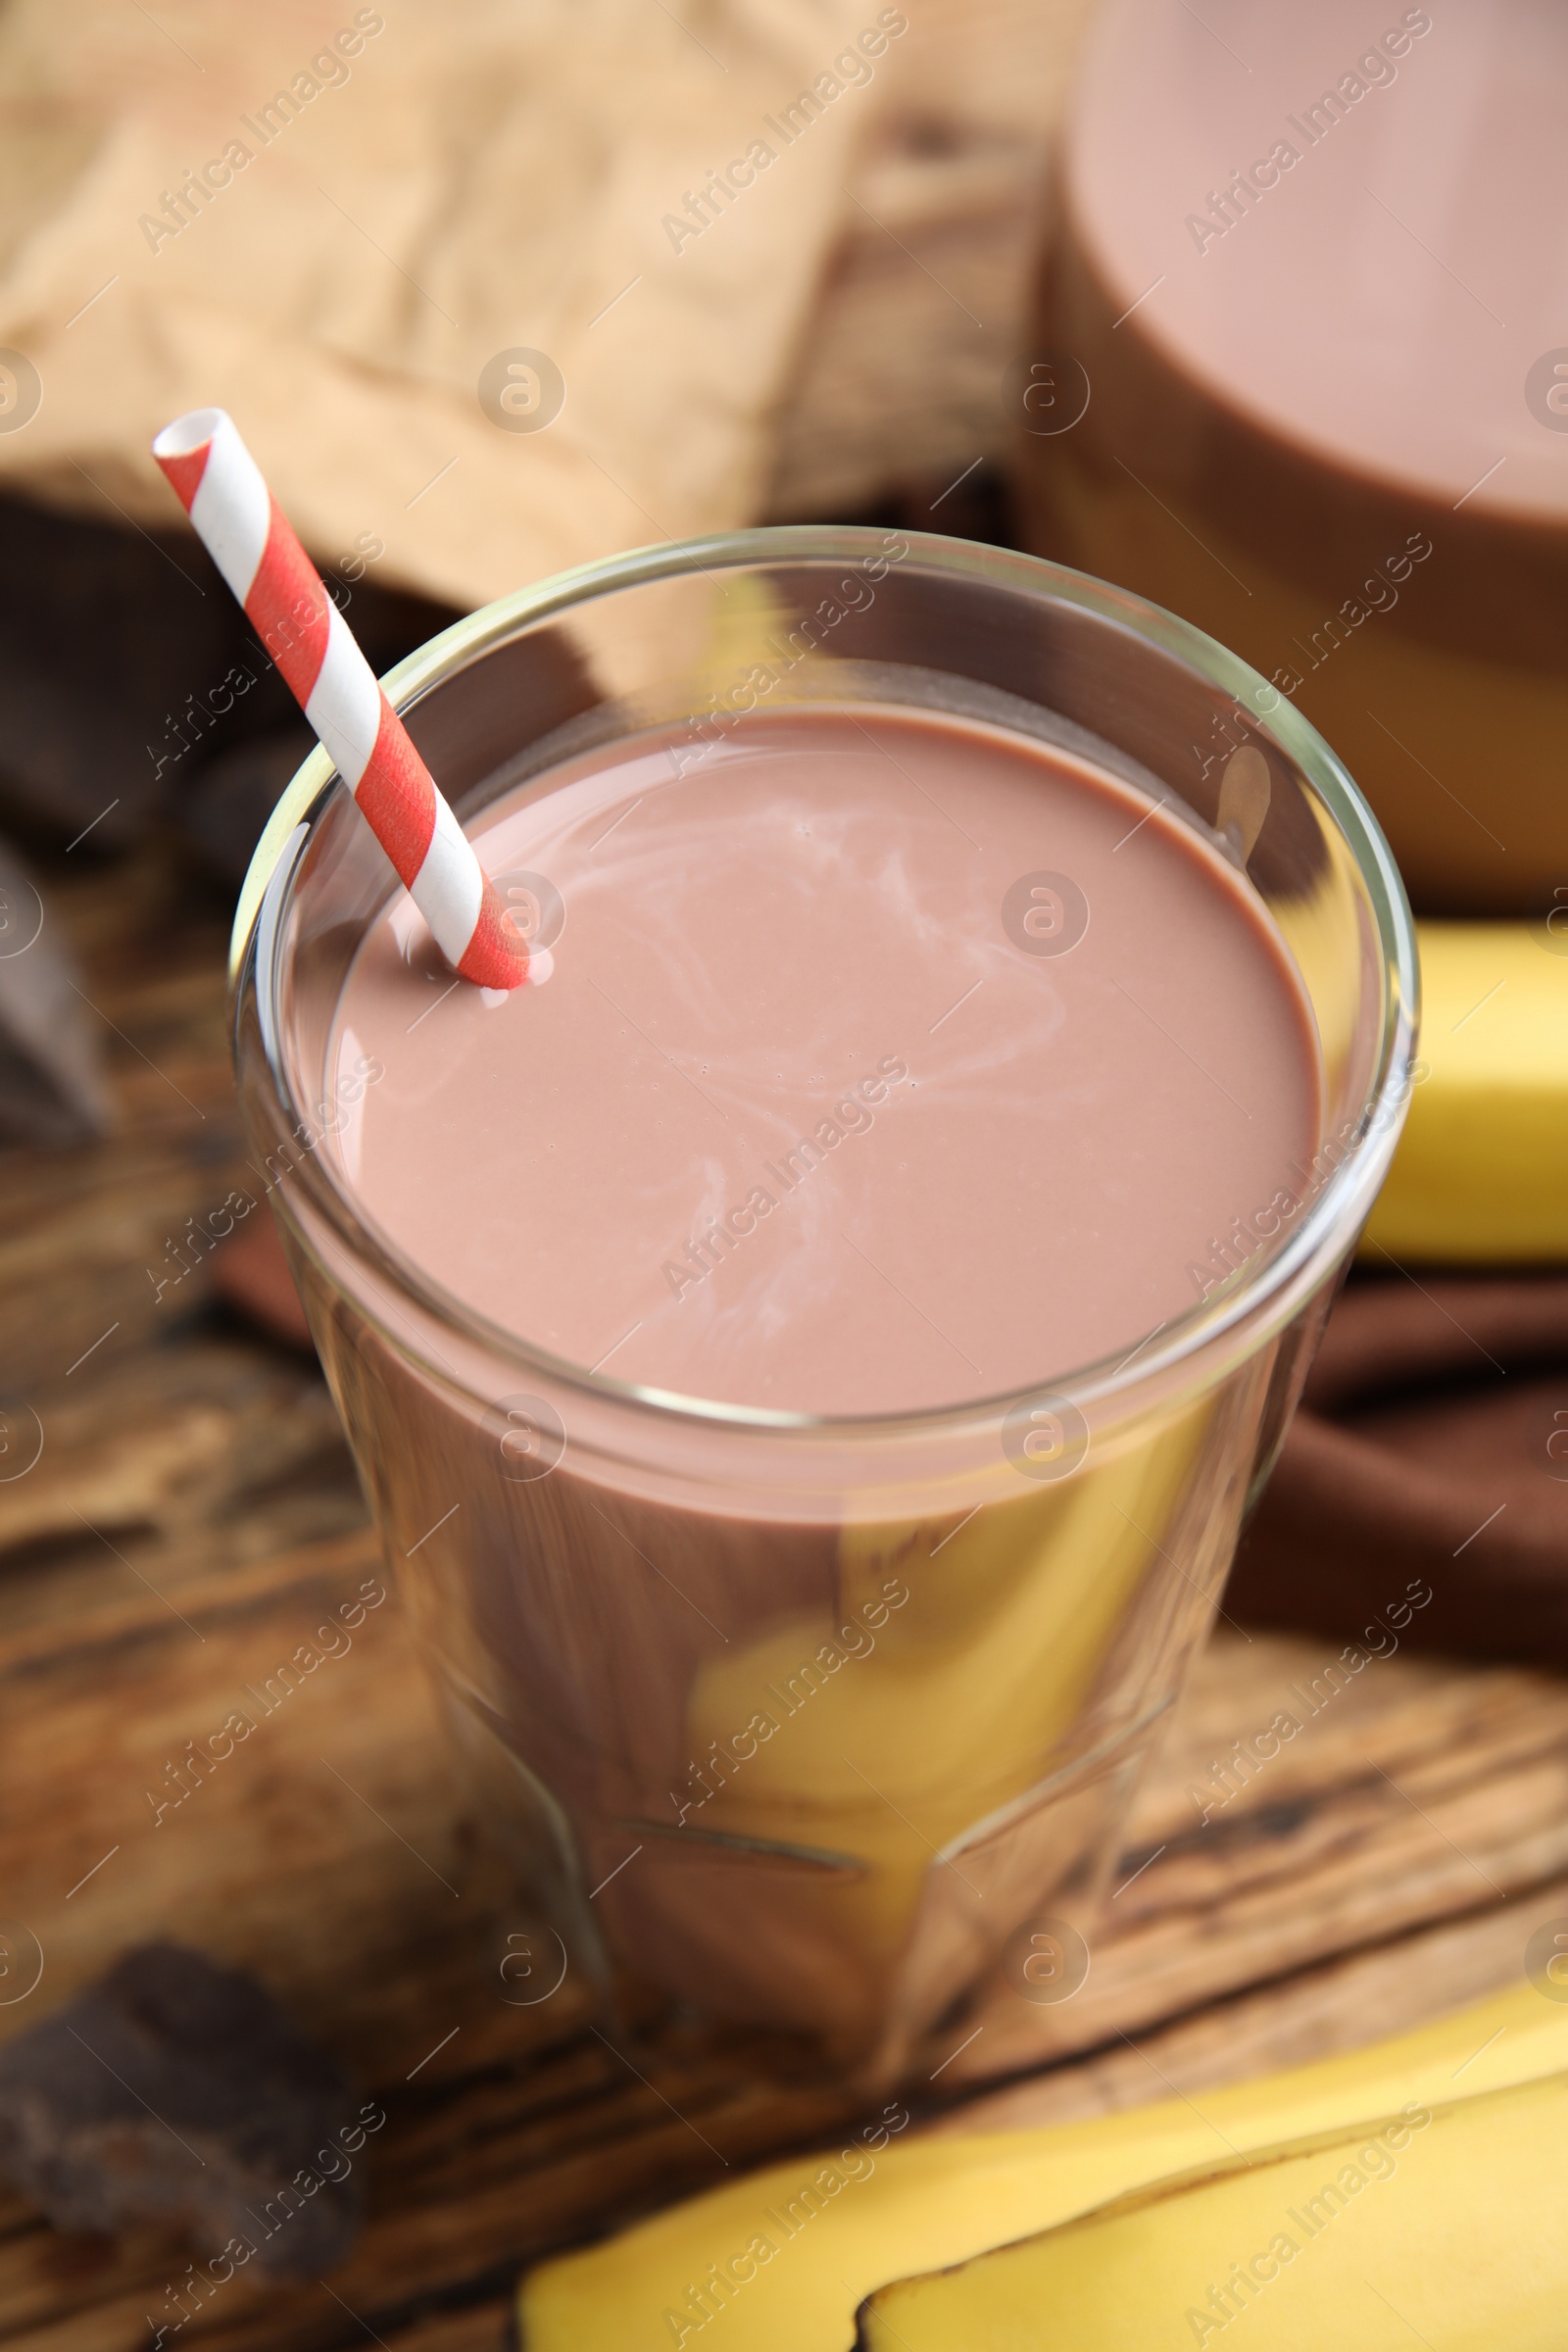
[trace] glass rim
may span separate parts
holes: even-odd
[[[1326,741],[1286,696],[1215,639],[1152,602],[1058,563],[986,543],[859,525],[791,524],[654,544],[559,572],[465,615],[397,664],[381,681],[389,702],[401,713],[527,628],[605,593],[720,568],[858,561],[902,539],[901,577],[922,568],[1073,606],[1160,649],[1232,699],[1277,740],[1325,806],[1350,854],[1373,916],[1383,962],[1383,994],[1371,1082],[1349,1125],[1344,1155],[1309,1198],[1298,1227],[1249,1275],[1245,1263],[1206,1297],[1139,1345],[992,1395],[892,1413],[813,1414],[720,1402],[600,1374],[523,1339],[447,1291],[368,1223],[349,1191],[313,1156],[293,1172],[348,1250],[425,1315],[520,1370],[608,1404],[757,1435],[897,1437],[996,1417],[1044,1395],[1102,1404],[1175,1371],[1278,1303],[1282,1322],[1294,1308],[1296,1284],[1368,1214],[1401,1128],[1420,1000],[1415,926],[1397,866],[1369,805]],[[237,1054],[248,978],[269,1004],[261,1028],[270,1083],[283,1109],[299,1111],[274,1039],[281,921],[261,921],[267,900],[282,905],[314,828],[342,782],[324,747],[316,746],[283,791],[253,854],[236,907],[228,958]],[[264,936],[272,968],[260,969]],[[373,1298],[357,1302],[374,1317]]]

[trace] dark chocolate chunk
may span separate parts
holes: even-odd
[[[105,500],[101,516],[61,514],[10,495],[0,500],[0,704],[7,715],[0,750],[0,806],[11,828],[64,845],[92,826],[83,854],[103,855],[139,838],[193,729],[180,723],[189,697],[220,678],[233,659],[244,623],[205,552],[172,513],[170,529],[154,537],[127,529]]]
[[[129,529],[105,495],[97,514],[65,514],[8,493],[0,496],[0,706],[6,716],[0,747],[0,820],[18,837],[62,848],[79,840],[81,859],[113,855],[139,841],[172,805],[176,817],[200,768],[251,737],[267,737],[296,720],[294,699],[171,495],[167,528]],[[452,609],[367,576],[365,555],[323,560],[316,556],[347,621],[378,674],[457,618]]]
[[[0,2050],[0,2171],[63,2230],[108,2234],[137,2222],[180,2226],[203,2258],[220,2254],[261,2279],[316,2278],[343,2261],[360,2227],[366,2134],[385,2119],[373,2103],[364,2106],[335,2063],[306,2040],[259,1983],[173,1943],[156,1943],[131,1951],[94,1987]]]

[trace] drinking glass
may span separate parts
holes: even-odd
[[[533,1903],[623,2019],[673,2007],[768,2052],[890,2082],[1002,1983],[1030,1995],[1040,1920],[1091,1924],[1135,1785],[1211,1618],[1246,1508],[1274,1460],[1332,1295],[1394,1150],[1408,1085],[1417,973],[1408,908],[1389,851],[1349,777],[1298,710],[1221,646],[1136,597],[1037,559],[939,538],[819,527],[763,530],[639,552],[548,581],[463,619],[393,671],[386,690],[481,850],[486,810],[567,757],[671,723],[709,741],[768,673],[767,707],[911,708],[962,713],[1078,749],[1180,811],[1244,869],[1289,946],[1318,1027],[1325,1103],[1322,1143],[1287,1211],[1255,1219],[1252,1251],[1164,1328],[1094,1364],[1041,1363],[1032,1389],[888,1416],[817,1416],[664,1394],[564,1361],[446,1293],[359,1211],[346,1172],[357,1107],[331,1078],[333,1014],[354,955],[398,889],[381,851],[318,751],[285,793],[256,856],[235,925],[236,1058],[245,1113],[338,1409],[424,1652],[512,1832]],[[1205,1042],[1223,1077],[1227,1039]]]

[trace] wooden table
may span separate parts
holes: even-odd
[[[38,1938],[45,1966],[36,1990],[0,2010],[0,2033],[21,2030],[140,1938],[170,1935],[253,1969],[388,2109],[369,2161],[370,2218],[357,2253],[324,2284],[261,2296],[236,2283],[188,2328],[213,2347],[323,2352],[375,2338],[399,2352],[489,2352],[510,2342],[512,2287],[525,2263],[713,2180],[722,2170],[814,2141],[850,2110],[831,2090],[759,2088],[736,2055],[698,2061],[673,2043],[634,2071],[597,2034],[574,1981],[537,2008],[509,2007],[497,1960],[526,1907],[491,1885],[395,1599],[368,1614],[347,1654],[326,1662],[182,1803],[153,1817],[188,1741],[220,1725],[245,1684],[261,1684],[380,1562],[328,1399],[314,1370],[216,1309],[206,1262],[158,1296],[175,1245],[245,1174],[227,1063],[221,913],[155,851],[130,867],[45,879],[47,915],[74,935],[108,1045],[121,1123],[111,1141],[77,1155],[0,1160],[0,1361],[45,1431],[37,1467],[0,1487],[0,1909]],[[1072,2003],[1042,2010],[1006,1995],[915,2105],[932,2129],[1012,2125],[1128,2105],[1357,2042],[1513,1980],[1531,1928],[1568,1907],[1568,1687],[1544,1676],[1399,1656],[1371,1663],[1206,1824],[1191,1790],[1327,1666],[1326,1647],[1220,1626],[1142,1800],[1088,1984]],[[20,2352],[131,2352],[187,2257],[152,2232],[117,2244],[58,2238],[23,2201],[0,2192],[0,2335]]]

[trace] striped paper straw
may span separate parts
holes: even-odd
[[[257,466],[227,412],[210,407],[179,417],[159,433],[151,449],[199,535],[360,807],[450,964],[462,977],[484,987],[513,990],[527,978],[529,956],[463,831]]]

